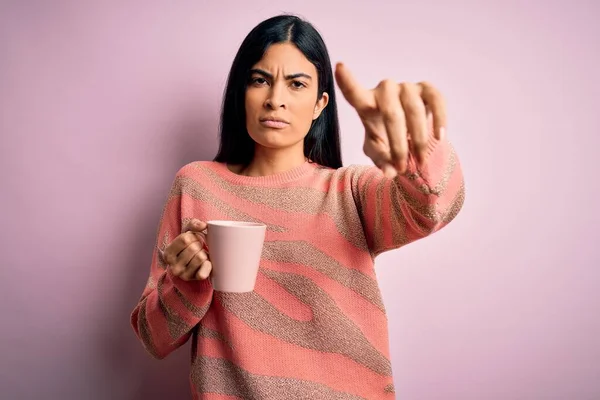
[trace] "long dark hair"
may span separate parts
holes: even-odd
[[[312,161],[321,165],[339,169],[342,165],[339,128],[333,73],[328,52],[322,37],[310,23],[292,15],[281,15],[267,19],[255,27],[243,41],[233,61],[224,93],[220,121],[220,146],[214,161],[235,164],[248,165],[254,157],[255,143],[249,135],[246,128],[245,95],[251,69],[263,56],[269,46],[276,43],[289,42],[295,45],[316,68],[318,75],[318,99],[326,91],[329,96],[328,104],[317,119],[313,121],[310,129],[304,140],[304,155]]]

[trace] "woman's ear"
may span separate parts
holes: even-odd
[[[316,120],[320,115],[327,105],[329,100],[329,96],[327,92],[323,92],[321,96],[317,101],[315,105],[315,107],[313,115],[313,120]]]

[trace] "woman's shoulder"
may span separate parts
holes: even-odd
[[[342,177],[346,176],[350,177],[363,174],[377,169],[375,166],[371,165],[353,164],[349,164],[351,165],[343,166],[338,168],[334,168],[322,166],[318,166],[317,170],[324,174],[328,174],[333,176]]]
[[[182,166],[176,173],[176,178],[192,178],[197,176],[203,171],[210,170],[217,171],[222,167],[221,163],[213,161],[193,161]]]
[[[372,165],[351,164],[337,168],[333,168],[319,165],[314,171],[314,183],[320,185],[325,185],[329,188],[335,188],[336,191],[343,190],[353,190],[359,187],[360,183],[370,179],[368,177],[377,177],[379,169]]]

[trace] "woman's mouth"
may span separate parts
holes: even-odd
[[[269,128],[278,129],[282,129],[288,126],[290,124],[287,122],[282,120],[272,119],[267,118],[265,119],[261,119],[260,121],[261,125],[262,125]]]

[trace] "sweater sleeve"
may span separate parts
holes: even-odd
[[[418,167],[414,156],[410,153],[407,172],[392,179],[386,178],[378,168],[372,167],[358,171],[351,177],[353,194],[371,253],[375,256],[383,252],[394,249],[427,236],[441,229],[456,217],[464,202],[464,183],[460,164],[453,146],[445,139],[439,141],[431,136],[428,145],[429,156],[424,167]]]
[[[157,235],[156,245],[154,249],[150,269],[150,275],[139,302],[131,314],[131,323],[136,334],[147,351],[156,358],[161,359],[168,355],[187,341],[191,335],[192,329],[197,325],[207,312],[212,300],[213,290],[209,280],[187,282],[172,274],[162,258],[162,252],[172,240],[181,233],[182,222],[190,212],[185,208],[192,208],[185,202],[184,171],[183,167],[177,175],[162,213]]]

